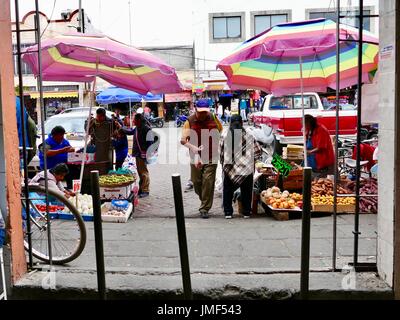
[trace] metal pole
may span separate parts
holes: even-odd
[[[106,290],[105,267],[104,258],[103,237],[102,228],[101,207],[101,203],[99,187],[99,171],[91,171],[91,189],[93,206],[94,226],[95,243],[96,259],[96,263],[97,277],[99,297],[102,300],[106,300]]]
[[[359,227],[359,220],[360,198],[360,155],[361,133],[360,131],[361,127],[361,116],[362,94],[362,73],[363,37],[363,0],[359,0],[359,10],[360,14],[359,21],[359,39],[358,43],[359,47],[358,54],[358,79],[357,102],[357,145],[356,168],[356,195],[355,218],[355,230],[353,231],[354,235],[354,255],[353,260],[354,266],[356,269],[358,262],[358,256],[359,234],[360,236]]]
[[[301,299],[308,299],[309,287],[309,270],[310,248],[310,231],[311,209],[311,177],[312,169],[309,167],[305,167],[303,171],[303,201],[302,224],[301,254],[301,272],[300,291]]]
[[[332,265],[332,271],[336,272],[337,243],[337,192],[338,170],[338,149],[339,127],[339,112],[340,104],[339,105],[340,96],[340,42],[339,38],[340,34],[340,0],[337,0],[337,13],[336,36],[336,117],[335,140],[335,153],[334,176],[334,194],[333,217],[333,242]]]
[[[184,210],[182,196],[181,182],[179,174],[173,174],[172,177],[173,190],[175,207],[176,219],[179,245],[181,266],[183,285],[184,294],[184,298],[188,300],[192,300],[193,298],[192,294],[191,281],[189,261],[185,225]]]
[[[132,32],[131,17],[131,1],[128,1],[129,11],[129,33],[130,45],[132,45]]]
[[[304,166],[306,167],[308,166],[307,151],[306,131],[305,123],[305,119],[304,100],[304,95],[303,78],[302,59],[301,55],[300,57],[299,55],[300,74],[300,79],[301,95],[302,111],[303,131],[303,142],[304,146],[303,150],[304,154]]]
[[[79,31],[83,33],[85,32],[84,27],[84,23],[83,19],[84,19],[83,15],[82,4],[82,0],[79,0]]]
[[[15,0],[16,31],[17,47],[18,78],[19,84],[20,110],[20,117],[22,136],[22,153],[23,161],[24,179],[25,189],[24,193],[25,201],[27,229],[28,245],[28,265],[31,270],[33,266],[32,245],[30,217],[29,213],[30,211],[29,205],[28,174],[27,151],[27,146],[25,124],[25,111],[22,69],[21,48],[20,28],[19,11],[19,1]]]
[[[42,142],[43,144],[46,138],[45,127],[45,112],[43,96],[42,70],[42,63],[41,42],[41,38],[39,14],[39,7],[38,0],[35,0],[35,12],[36,36],[36,40],[38,48],[38,69],[37,82],[39,94],[39,98],[41,109],[42,107],[41,118]],[[49,254],[49,262],[50,268],[52,265],[52,252],[51,229],[51,221],[49,211],[48,179],[47,164],[47,155],[44,151],[44,167],[45,189],[46,217],[47,219],[48,244]]]

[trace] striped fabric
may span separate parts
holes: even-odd
[[[41,42],[42,56],[42,70],[43,80],[54,81],[65,81],[92,82],[97,76],[116,86],[142,94],[153,93],[174,93],[181,92],[182,88],[174,69],[159,58],[154,56],[149,53],[124,44],[103,35],[93,35],[73,33],[45,40]],[[26,49],[23,59],[31,68],[34,74],[38,75],[37,46],[33,46]]]
[[[304,91],[310,91],[325,92],[328,87],[336,90],[336,23],[330,20],[322,19],[317,19],[304,22],[281,24],[267,30],[251,39],[244,42],[230,55],[221,61],[218,66],[227,76],[229,85],[234,89],[258,89],[276,94],[296,93],[300,91],[300,55],[302,62]],[[342,41],[340,45],[340,87],[344,88],[357,83],[358,65],[358,43],[353,41]],[[372,76],[377,69],[378,59],[378,41],[371,33],[364,31],[363,42],[363,82],[370,82]],[[340,40],[358,40],[358,29],[340,24]]]

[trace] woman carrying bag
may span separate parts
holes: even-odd
[[[234,193],[237,188],[240,188],[240,196],[243,209],[243,214],[244,218],[250,218],[253,189],[253,176],[255,167],[255,163],[261,159],[262,151],[259,145],[252,135],[243,128],[243,121],[241,115],[233,115],[231,119],[229,130],[223,133],[220,143],[220,160],[223,170],[223,205],[226,220],[232,218],[233,212],[232,202]]]
[[[134,119],[135,128],[129,129],[124,128],[123,131],[128,135],[132,135],[134,136],[133,140],[132,155],[136,160],[136,165],[139,177],[139,197],[142,198],[149,196],[150,177],[147,165],[150,161],[154,161],[155,154],[159,144],[159,136],[148,126],[147,122],[144,118],[143,114],[137,113]]]

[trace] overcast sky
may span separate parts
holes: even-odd
[[[193,42],[192,29],[192,17],[191,0],[131,0],[132,42],[133,46],[154,46],[181,45],[191,45]],[[96,28],[101,30],[106,34],[122,42],[129,43],[130,39],[129,26],[129,7],[128,0],[82,0],[82,6]],[[77,10],[79,6],[79,0],[39,0],[39,9],[43,12],[50,18],[55,4],[52,20],[61,18],[61,12],[67,9]],[[20,12],[21,19],[24,14],[34,9],[34,0],[19,0]],[[14,0],[10,0],[12,14],[14,11]]]

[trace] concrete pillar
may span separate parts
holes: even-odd
[[[16,116],[15,108],[16,108],[14,88],[14,77],[12,56],[10,2],[8,1],[0,1],[0,31],[2,42],[0,49],[0,75],[1,79],[0,98],[1,119],[2,123],[5,161],[6,183],[6,192],[8,211],[7,223],[11,244],[12,282],[16,282],[26,271],[26,260],[23,243],[23,237],[20,193],[21,183],[19,173],[19,163],[18,136]]]
[[[380,74],[379,85],[379,114],[380,120],[379,137],[380,141],[379,150],[379,199],[378,222],[378,270],[380,275],[388,284],[394,288],[396,298],[400,300],[400,172],[400,56],[396,53],[400,51],[400,2],[393,0],[380,0],[380,55],[379,70]]]

